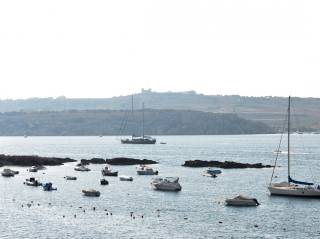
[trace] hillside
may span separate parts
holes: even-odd
[[[141,132],[141,128],[142,112],[136,111],[132,117],[128,117],[132,113],[128,111],[100,110],[90,110],[82,111],[73,110],[67,111],[50,112],[46,111],[36,112],[14,112],[0,113],[0,135],[8,136],[15,135],[40,135],[38,136],[49,135],[55,136],[64,135],[73,135],[77,136],[86,135],[129,135],[133,133],[138,134]],[[153,110],[147,109],[145,112],[145,133],[153,135],[190,135],[201,134],[205,135],[210,134],[244,134],[273,133],[272,129],[263,123],[250,121],[240,118],[234,114],[218,114],[195,111],[159,110]]]
[[[287,105],[287,98],[283,97],[248,97],[233,95],[235,96],[209,95],[197,94],[193,91],[176,93],[172,92],[159,93],[148,90],[144,90],[140,93],[134,95],[134,109],[140,108],[143,101],[148,108],[157,109],[190,110],[217,113],[235,113],[240,117],[250,120],[262,122],[277,130],[282,126]],[[0,100],[0,112],[23,111],[54,111],[77,110],[123,110],[130,109],[131,105],[131,96],[121,96],[117,97],[100,99],[71,99],[63,97],[55,98],[35,98],[23,100]],[[313,131],[320,130],[320,98],[292,98],[292,103],[295,123],[294,128],[301,131]]]

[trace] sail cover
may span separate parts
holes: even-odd
[[[297,181],[293,179],[289,176],[288,178],[289,184],[291,182],[296,184],[305,185],[314,185],[314,183],[305,182],[299,181]]]

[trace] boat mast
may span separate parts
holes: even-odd
[[[290,175],[290,110],[291,104],[290,106],[291,101],[291,97],[289,95],[288,110],[288,155],[287,153],[288,157],[288,181],[290,184],[290,179],[289,181]]]
[[[143,112],[142,119],[142,133],[143,139],[145,137],[144,132],[144,101],[142,104],[142,114]]]
[[[132,93],[131,98],[131,118],[134,123],[134,96]],[[132,139],[134,135],[134,129],[132,129]]]

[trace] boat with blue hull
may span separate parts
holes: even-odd
[[[276,165],[279,153],[277,155],[275,162],[275,166],[272,174],[270,184],[268,188],[271,195],[287,196],[304,197],[320,197],[320,187],[313,182],[307,182],[293,179],[291,176],[291,168],[290,141],[290,137],[291,131],[290,133],[291,124],[290,120],[291,116],[291,96],[288,100],[287,123],[287,134],[288,140],[287,138],[288,143],[287,148],[288,146],[287,161],[287,170],[288,176],[287,174],[288,181],[279,183],[272,183],[274,176],[274,172],[276,168]],[[279,152],[281,143],[281,141],[277,150]]]

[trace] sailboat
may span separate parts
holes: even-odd
[[[315,183],[311,182],[307,182],[295,180],[291,177],[290,171],[291,167],[290,162],[290,122],[291,98],[289,95],[288,104],[287,128],[288,144],[287,162],[288,176],[288,181],[286,182],[276,183],[272,183],[273,175],[274,175],[274,171],[273,171],[270,184],[268,187],[269,190],[271,195],[291,196],[310,197],[320,197],[320,189],[319,185],[315,185]],[[275,171],[275,166],[274,169]]]
[[[140,135],[136,135],[134,134],[130,137],[129,138],[121,139],[121,143],[124,144],[154,144],[156,143],[156,139],[150,136],[146,135],[145,136],[144,127],[144,123],[145,119],[144,114],[144,102],[142,105],[142,134]],[[133,95],[132,97],[132,115],[133,113]]]

